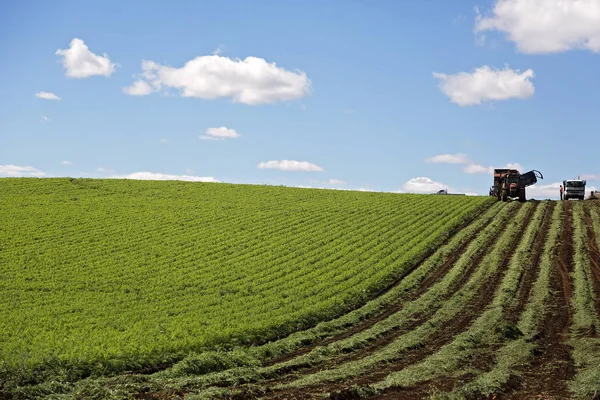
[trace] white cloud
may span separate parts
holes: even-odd
[[[529,79],[534,77],[533,71],[529,69],[522,73],[517,70],[512,70],[507,67],[502,70],[493,69],[487,66],[483,66],[470,73],[466,72],[462,72],[451,75],[440,73],[433,73],[434,77],[440,80],[440,90],[450,98],[452,102],[461,106],[478,105],[485,101],[502,100],[506,100],[512,98],[517,98],[524,99],[533,96],[535,90],[533,85]]]
[[[586,174],[581,176],[581,179],[588,180],[594,180],[592,181],[600,180],[600,174]]]
[[[130,95],[137,96],[141,96],[148,95],[153,92],[152,86],[146,82],[142,80],[137,80],[131,85],[127,87],[123,88],[123,92]]]
[[[315,179],[311,179],[308,181],[312,184],[334,185],[344,185],[347,183],[344,181],[339,179],[331,178],[323,181]]]
[[[194,174],[195,171],[194,170],[190,168],[186,168],[185,170],[185,174],[187,175],[191,175]]]
[[[102,167],[99,167],[97,170],[98,172],[103,173],[112,173],[116,172],[114,170]]]
[[[51,100],[60,100],[61,98],[53,93],[49,92],[39,91],[41,92],[36,93],[35,96],[37,98]]]
[[[458,153],[460,154],[444,154],[438,155],[425,159],[425,162],[432,163],[460,164],[465,164],[469,162],[467,154]]]
[[[161,138],[160,141],[160,143],[164,144],[168,143],[168,139],[164,138]]]
[[[209,128],[207,129],[204,135],[199,136],[200,139],[207,140],[221,140],[237,138],[241,136],[240,134],[233,129],[222,126],[223,127]]]
[[[40,120],[42,121],[40,122],[46,122],[46,123],[51,121],[51,119],[49,117],[45,116],[41,116]]]
[[[532,186],[526,188],[526,193],[528,198],[534,198],[538,199],[543,198],[550,198],[555,199],[559,198],[559,186],[562,185],[562,182],[555,182],[548,184],[536,184]]]
[[[62,63],[66,71],[66,76],[76,78],[85,78],[96,75],[109,76],[115,71],[115,64],[111,63],[110,59],[106,53],[102,56],[92,53],[82,39],[75,38],[71,41],[68,49],[58,49],[55,54],[63,57]]]
[[[70,161],[65,160],[61,162],[61,164],[66,165],[72,165],[72,162]]]
[[[301,71],[290,71],[257,57],[248,57],[243,60],[230,58],[218,55],[200,56],[187,62],[183,67],[179,68],[164,66],[152,61],[142,61],[142,71],[140,77],[153,87],[155,91],[172,88],[178,90],[183,97],[193,97],[207,99],[230,97],[233,101],[250,105],[255,105],[297,99],[308,95],[310,91],[310,81],[305,73]]]
[[[490,16],[485,17],[478,14],[476,20],[475,29],[476,33],[492,30],[504,32],[511,41],[515,42],[518,50],[524,53],[551,53],[562,52],[575,49],[585,49],[600,53],[600,1],[596,0],[497,0]]]
[[[217,47],[212,53],[212,55],[217,55],[217,56],[223,53],[223,49],[222,51],[221,47]]]
[[[518,170],[521,172],[525,172],[523,166],[519,163],[509,163],[503,168],[514,169]]]
[[[509,163],[503,166],[485,166],[478,164],[473,163],[466,166],[463,171],[469,174],[480,174],[478,173],[487,174],[493,174],[495,168],[500,168],[515,169],[521,172],[525,172],[522,165],[518,163]]]
[[[466,166],[465,165],[464,172],[465,172],[469,174],[476,174],[480,173],[493,174],[494,167],[490,166],[485,167],[479,164],[470,164]]]
[[[427,177],[417,177],[411,179],[403,184],[403,190],[407,192],[422,193],[434,193],[440,190],[449,188],[448,186],[441,183],[433,180]]]
[[[426,159],[423,161],[430,163],[455,164],[461,164],[465,165],[463,171],[468,174],[493,174],[494,168],[503,168],[516,169],[523,172],[523,168],[521,164],[517,163],[509,163],[504,166],[485,166],[477,163],[470,160],[467,154],[458,153],[456,154],[445,154],[437,155]]]
[[[157,173],[147,172],[136,172],[130,174],[118,176],[114,176],[110,178],[121,179],[148,180],[176,180],[196,182],[220,182],[213,177],[204,177],[189,175],[174,175]]]
[[[261,162],[256,166],[261,169],[275,169],[289,171],[325,171],[322,167],[305,161],[283,160],[275,160],[273,161]]]
[[[46,175],[45,173],[33,167],[29,166],[18,166],[8,164],[10,165],[0,165],[0,176],[11,177],[42,177]]]

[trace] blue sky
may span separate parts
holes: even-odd
[[[559,182],[582,174],[590,187],[600,187],[600,1],[584,0],[565,8],[553,0],[445,1],[347,1],[324,2],[242,1],[136,1],[70,2],[3,1],[0,23],[0,176],[64,176],[201,179],[225,182],[376,190],[428,192],[447,187],[456,192],[486,194],[491,184],[490,167],[516,164],[522,172],[539,169],[546,178],[529,191],[531,197],[556,197]]]

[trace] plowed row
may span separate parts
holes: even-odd
[[[164,374],[181,376],[230,370],[234,366],[255,368],[274,357],[288,355],[298,348],[344,331],[361,320],[372,317],[397,298],[388,292],[440,246],[494,204],[493,199],[482,197],[436,196],[203,183],[54,178],[44,179],[4,178],[0,180],[0,395],[27,399],[47,394],[70,392],[75,382],[123,374],[150,374],[172,366]],[[374,298],[381,303],[352,312]],[[267,344],[258,348],[248,351],[248,345]],[[316,329],[316,323],[330,320]]]
[[[365,398],[477,398],[495,396],[502,398],[593,398],[600,389],[600,342],[597,331],[600,312],[600,204],[592,202],[530,202],[495,206],[448,242],[387,293],[388,300],[380,311],[291,350],[282,355],[270,355],[254,365],[241,365],[203,374],[186,374],[173,368],[145,380],[149,391],[137,394],[138,398],[160,398],[165,397],[299,399],[325,398],[342,399]]]
[[[410,399],[431,398],[529,398],[534,399],[595,398],[600,388],[600,201],[569,202],[534,201],[525,203],[496,203],[465,226],[440,240],[433,250],[421,253],[419,261],[404,268],[398,276],[386,278],[393,285],[382,288],[371,301],[345,314],[277,339],[252,346],[243,345],[193,353],[177,361],[133,370],[126,374],[111,376],[97,376],[71,383],[65,381],[27,386],[26,395],[42,398],[63,393],[64,398],[206,399],[348,399],[371,398]],[[341,273],[319,281],[321,285],[339,286],[347,274]],[[377,236],[375,226],[391,214],[383,214],[371,228],[373,237]],[[409,236],[398,234],[394,240],[409,241]],[[383,240],[378,248],[385,249],[391,242]],[[322,217],[326,225],[331,218],[326,211]],[[387,223],[381,227],[393,231],[393,224]],[[353,252],[361,261],[361,249]]]

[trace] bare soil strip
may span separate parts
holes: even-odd
[[[464,251],[485,227],[483,226],[471,235],[458,249],[448,256],[442,265],[434,270],[422,283],[419,289],[412,294],[410,296],[388,306],[380,313],[364,320],[344,331],[332,337],[303,346],[292,353],[268,361],[264,366],[269,366],[287,361],[310,352],[315,348],[321,346],[326,346],[331,343],[344,339],[370,328],[377,323],[387,318],[391,315],[401,310],[405,303],[417,299],[444,276]],[[467,280],[471,272],[471,268],[461,280],[457,286],[458,287],[462,286]],[[424,258],[422,262],[402,276],[407,276],[435,252],[433,251]],[[460,227],[448,237],[448,238],[440,247],[448,243]],[[474,219],[461,228],[463,228],[476,220]],[[398,281],[387,290],[399,283],[399,279]]]
[[[572,348],[567,344],[568,334],[571,318],[570,298],[573,291],[573,283],[570,275],[573,269],[572,228],[572,210],[571,203],[565,202],[564,222],[559,241],[562,244],[559,251],[558,264],[551,274],[551,292],[555,294],[550,296],[547,303],[547,309],[539,334],[536,338],[538,345],[531,362],[528,366],[521,379],[514,381],[512,386],[507,388],[502,398],[520,399],[561,398],[569,398],[567,384],[574,376],[576,372],[572,357]]]
[[[355,398],[343,396],[353,396],[351,386],[365,386],[372,383],[377,382],[392,372],[401,370],[412,364],[416,363],[435,353],[442,347],[452,341],[455,336],[467,329],[493,299],[495,289],[499,284],[506,271],[513,254],[520,240],[520,236],[514,236],[510,248],[496,272],[478,291],[476,295],[472,298],[462,312],[445,327],[431,337],[424,345],[409,352],[396,362],[383,365],[372,372],[341,383],[331,383],[310,387],[294,388],[273,392],[265,397],[272,399],[307,399],[327,393],[336,398]],[[351,357],[354,359],[364,357],[376,351],[399,335],[395,331],[391,338],[385,337],[382,341],[363,349]],[[537,204],[528,211],[525,219],[523,229],[528,226],[537,208]],[[326,368],[322,366],[312,371],[301,371],[304,375]],[[427,318],[421,318],[416,322],[416,326],[426,322]],[[479,259],[474,265],[478,265]],[[484,251],[484,255],[488,252]]]
[[[553,203],[544,210],[542,227],[534,240],[534,244],[531,250],[535,252],[532,259],[531,267],[526,270],[519,281],[519,288],[517,292],[517,300],[514,306],[506,311],[506,316],[505,321],[510,324],[516,324],[528,301],[531,290],[539,272],[540,266],[540,261],[548,235],[555,203]],[[392,398],[407,399],[420,399],[436,392],[449,392],[465,383],[469,376],[458,378],[445,376],[435,380],[422,382],[421,384],[405,388],[389,388],[382,394],[373,398],[382,399]],[[491,369],[495,362],[494,354],[501,346],[500,342],[472,361],[471,366],[476,369],[482,371],[487,371]],[[519,383],[517,382],[511,382],[511,386]],[[523,230],[525,231],[526,225]]]
[[[506,321],[515,325],[529,300],[530,294],[539,273],[540,267],[540,261],[544,251],[544,247],[547,240],[555,204],[551,202],[544,212],[544,219],[540,230],[535,240],[532,250],[534,254],[530,267],[526,269],[519,282],[519,288],[517,294],[518,299],[513,308],[509,309],[506,313]]]
[[[398,337],[412,330],[426,322],[437,309],[431,309],[428,313],[417,316],[411,323],[400,328],[392,330],[387,334],[377,339],[371,344],[351,353],[332,358],[324,363],[301,370],[300,375],[308,375],[323,370],[333,368],[344,363],[362,358],[389,344]],[[382,315],[387,317],[401,310],[404,304],[421,296],[446,273],[459,258],[468,246],[482,229],[478,231],[444,262],[442,268],[443,272],[432,275],[428,284],[424,285],[409,298],[391,306]],[[505,229],[501,229],[495,233],[493,238],[477,255],[470,263],[463,276],[453,286],[440,302],[447,300],[460,288],[467,282],[475,269],[486,255]],[[366,321],[359,325],[363,328],[353,327],[337,336],[335,340],[329,339],[320,343],[320,345],[326,345],[335,341],[340,340],[367,329],[385,318],[380,315]],[[298,378],[298,374],[292,374],[296,369],[290,369],[288,375],[264,382],[267,386],[271,386],[292,381]],[[534,209],[526,217],[527,224],[533,215]],[[487,287],[494,283],[488,282]]]
[[[590,259],[590,265],[593,277],[594,277],[593,283],[593,287],[595,295],[595,304],[596,312],[600,317],[600,251],[595,240],[596,236],[594,229],[592,220],[590,216],[590,212],[589,208],[585,208],[584,211],[585,222],[588,236],[588,247]]]

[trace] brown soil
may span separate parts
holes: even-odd
[[[324,363],[302,370],[302,375],[310,374],[320,370],[333,368],[337,365],[364,357],[387,345],[399,336],[410,331],[426,322],[437,309],[431,309],[428,313],[421,315],[416,315],[412,322],[400,328],[392,330],[385,335],[375,340],[370,344],[355,352],[330,359]],[[439,274],[437,273],[430,276],[429,285],[422,285],[420,288],[410,299],[398,304],[394,304],[382,314],[366,321],[359,325],[363,328],[360,329],[356,326],[336,336],[337,340],[343,339],[361,331],[369,328],[378,322],[384,319],[382,315],[386,317],[401,310],[404,302],[421,297],[433,284],[443,276],[460,257],[469,244],[473,241],[475,237],[483,228],[478,231],[455,252],[449,257],[440,269],[445,272]],[[468,281],[474,270],[487,253],[489,249],[504,230],[504,228],[495,233],[489,244],[484,247],[471,261],[464,274],[442,299],[443,302],[448,299],[461,287]],[[291,374],[287,376],[264,382],[267,385],[274,386],[278,384],[289,382],[297,379],[297,375]],[[335,340],[329,339],[320,343],[320,345],[327,345]],[[289,369],[285,373],[293,372],[295,369]],[[304,368],[301,366],[296,369]],[[532,214],[527,217],[530,218]]]
[[[412,364],[416,363],[433,354],[446,344],[450,343],[455,336],[467,329],[493,299],[494,290],[501,281],[520,238],[519,236],[515,236],[512,241],[510,249],[506,254],[501,265],[489,280],[479,289],[477,293],[468,303],[462,312],[445,327],[428,339],[424,345],[410,351],[397,361],[380,366],[377,370],[341,383],[329,383],[311,387],[295,388],[275,392],[265,398],[278,399],[299,399],[312,398],[318,394],[335,393],[336,398],[356,398],[354,386],[363,387],[380,380],[391,373],[403,369]],[[397,337],[395,333],[391,338],[386,337],[375,345],[362,349],[351,357],[352,359],[364,357],[374,352]],[[538,204],[527,213],[524,226],[528,225]],[[429,383],[425,383],[411,389],[417,391],[421,391],[429,388]],[[326,368],[322,366],[309,371],[302,371],[304,375]],[[417,320],[417,326],[427,321],[427,318]],[[334,364],[339,364],[339,360],[335,360]],[[395,390],[397,389],[390,389],[390,393]],[[474,264],[477,265],[481,259]],[[484,256],[487,251],[483,251]]]
[[[590,264],[593,277],[593,285],[595,296],[595,303],[596,313],[600,316],[600,252],[595,241],[596,235],[594,229],[592,220],[589,213],[589,208],[585,208],[585,218],[588,240],[588,247]]]
[[[326,346],[331,343],[347,338],[368,329],[377,323],[387,318],[402,309],[405,303],[413,300],[419,297],[444,276],[464,251],[485,227],[485,226],[473,233],[457,250],[450,254],[441,266],[434,270],[432,274],[426,277],[417,290],[408,297],[389,305],[378,314],[372,317],[366,319],[356,324],[340,333],[326,339],[312,343],[302,347],[291,353],[268,361],[264,366],[269,366],[287,361],[307,353],[320,346]],[[422,263],[418,263],[413,269],[402,276],[403,278],[415,270]],[[434,249],[423,260],[423,261],[433,255]],[[447,243],[456,232],[454,232],[447,240],[442,246]],[[400,278],[394,285],[386,290],[386,292],[401,281]],[[462,280],[466,281],[467,276]]]
[[[534,240],[532,251],[534,251],[534,255],[531,261],[531,266],[525,270],[519,282],[519,288],[517,294],[517,301],[514,307],[510,309],[506,312],[506,319],[509,323],[516,324],[529,299],[531,291],[539,273],[540,264],[540,260],[543,254],[544,246],[547,240],[555,203],[551,203],[544,212],[542,226],[538,234]]]
[[[544,212],[542,225],[540,230],[535,238],[531,249],[535,252],[532,258],[531,267],[526,269],[520,279],[518,284],[517,299],[513,307],[505,311],[505,321],[509,324],[516,324],[527,303],[534,283],[539,272],[540,262],[548,235],[555,203],[551,203]],[[460,379],[448,377],[443,377],[411,387],[405,388],[391,388],[385,391],[382,396],[378,396],[375,398],[389,398],[416,399],[426,397],[431,394],[437,392],[449,392],[466,384],[465,379],[470,375],[466,375]],[[471,362],[471,367],[476,370],[485,371],[489,370],[496,362],[495,353],[502,344],[498,343],[475,357]],[[511,381],[511,385],[516,384]]]
[[[563,227],[559,240],[561,244],[556,265],[551,274],[551,295],[546,304],[546,311],[539,335],[535,338],[537,345],[531,362],[520,379],[515,379],[501,396],[502,398],[523,399],[568,398],[569,394],[567,386],[567,382],[572,379],[575,373],[575,369],[571,355],[572,349],[566,342],[571,319],[570,299],[573,289],[570,274],[573,268],[572,229],[571,223],[572,217],[571,203],[565,201],[565,213]]]

